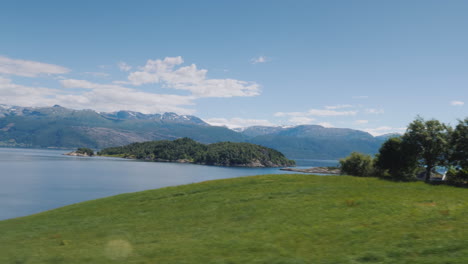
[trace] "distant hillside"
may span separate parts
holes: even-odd
[[[216,127],[210,126],[200,119],[193,116],[182,116],[172,113],[149,115],[128,111],[121,111],[113,113],[99,113],[92,110],[73,110],[58,106],[38,108],[18,107],[11,107],[1,106],[0,111],[0,146],[75,148],[80,147],[101,148],[124,145],[135,142],[168,139],[172,140],[182,137],[190,137],[200,142],[209,143],[224,141],[245,141],[245,136],[223,127]]]
[[[392,137],[400,137],[403,135],[399,133],[387,133],[389,134],[385,134],[378,136],[375,137],[376,139],[384,141]]]
[[[36,108],[0,105],[0,146],[22,147],[55,148],[68,148],[87,147],[95,149],[126,145],[131,143],[158,140],[173,140],[179,138],[188,137],[203,143],[212,143],[225,141],[238,142],[247,142],[273,148],[283,153],[289,158],[312,159],[336,159],[344,157],[355,151],[371,154],[377,153],[382,142],[386,140],[389,136],[374,137],[366,132],[343,128],[327,128],[316,125],[307,125],[292,127],[271,127],[257,126],[245,128],[237,132],[224,127],[211,126],[198,117],[186,115],[178,115],[174,113],[154,114],[146,114],[130,111],[121,111],[110,113],[101,113],[91,110],[73,110],[58,106]]]
[[[257,126],[251,126],[253,127],[248,127],[244,129],[239,131],[240,132],[245,135],[249,137],[254,137],[259,136],[272,134],[277,133],[286,129],[282,127]]]
[[[255,127],[254,131],[259,135],[248,138],[248,142],[273,148],[280,151],[290,158],[305,159],[338,159],[347,156],[354,151],[372,154],[376,153],[385,139],[376,138],[366,132],[351,129],[341,128],[327,128],[316,125],[303,125],[290,128],[283,128],[273,129],[268,127],[263,130],[259,127]],[[247,136],[253,134],[253,130],[247,129],[242,132]]]
[[[101,150],[97,155],[116,156],[153,161],[187,162],[191,163],[211,165],[226,166],[259,167],[282,167],[295,165],[294,161],[286,159],[283,154],[276,150],[253,144],[245,143],[222,142],[205,145],[188,138],[183,138],[172,141],[165,140],[161,141],[154,141],[130,144],[125,146],[108,148]]]

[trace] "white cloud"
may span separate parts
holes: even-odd
[[[124,72],[129,72],[132,68],[131,66],[124,62],[120,62],[117,64],[120,70]]]
[[[403,133],[407,130],[406,129],[405,127],[396,128],[387,126],[381,126],[376,128],[371,128],[361,129],[364,131],[369,133],[374,136],[377,136],[392,133]]]
[[[106,84],[99,84],[90,82],[85,80],[69,79],[63,79],[65,80],[60,80],[62,87],[67,88],[72,88],[93,89],[117,89],[122,88],[122,87],[118,85]]]
[[[166,94],[161,94],[149,93],[113,84],[103,84],[93,83],[85,80],[68,79],[60,81],[64,88],[78,88],[90,90],[79,94],[58,95],[56,99],[60,99],[61,105],[76,108],[92,108],[101,111],[131,110],[138,111],[145,113],[166,112],[176,112],[182,114],[193,114],[195,110],[182,107],[180,106],[193,105],[193,101],[194,97],[190,96],[185,96]]]
[[[366,124],[370,121],[366,120],[357,120],[356,119],[355,124]]]
[[[154,94],[136,91],[132,89],[124,88],[110,91],[106,90],[93,90],[77,96],[73,95],[58,97],[64,106],[68,106],[74,108],[92,108],[101,111],[133,110],[145,113],[175,112],[181,114],[193,114],[195,110],[182,107],[180,105],[189,105],[193,104],[190,99],[182,96],[161,94]]]
[[[240,128],[252,126],[275,126],[274,124],[267,120],[260,119],[253,119],[233,118],[229,119],[223,118],[210,118],[208,119],[204,119],[204,121],[211,125],[216,126],[225,126],[232,129],[233,128]]]
[[[68,73],[70,70],[64,67],[56,65],[32,61],[12,59],[6,57],[0,56],[0,73],[11,75],[14,75],[28,77],[33,77],[37,76],[41,74],[61,74]]]
[[[16,105],[23,106],[48,106],[56,104],[57,101],[52,98],[60,91],[52,89],[40,87],[32,87],[20,85],[12,83],[11,79],[0,77],[0,104]]]
[[[347,108],[351,108],[354,106],[352,105],[346,104],[341,104],[343,105],[326,106],[324,107],[329,110],[333,110]]]
[[[140,91],[115,85],[97,84],[82,80],[62,80],[61,82],[64,87],[71,88],[84,88],[84,91],[71,93],[65,90],[53,89],[38,87],[32,87],[15,84],[9,79],[0,77],[0,104],[16,105],[23,106],[50,106],[56,104],[75,109],[93,109],[99,111],[133,110],[145,113],[166,112],[176,112],[182,114],[193,114],[195,110],[184,107],[185,106],[193,105],[193,97],[165,94],[155,94]]]
[[[322,122],[317,124],[320,125],[324,127],[329,128],[334,127],[331,123],[327,122]]]
[[[190,91],[195,97],[222,97],[245,96],[255,96],[260,94],[260,87],[257,83],[231,79],[206,79],[207,70],[203,69],[198,69],[194,63],[189,66],[175,67],[180,65],[184,62],[181,56],[176,57],[167,57],[163,60],[148,60],[145,66],[140,67],[140,71],[131,72],[128,77],[129,83],[136,86],[149,83],[161,83],[166,88]]]
[[[255,96],[260,94],[260,87],[257,83],[233,79],[207,79],[207,69],[198,69],[195,64],[184,66],[182,57],[167,57],[162,60],[148,60],[146,64],[133,72],[129,73],[127,81],[110,81],[106,83],[97,83],[81,79],[71,79],[58,74],[62,74],[69,72],[67,68],[55,65],[32,61],[18,60],[0,56],[0,74],[36,77],[42,74],[56,74],[53,78],[61,84],[61,88],[53,89],[38,87],[39,85],[26,86],[14,83],[10,78],[0,77],[0,102],[7,104],[12,104],[24,106],[45,106],[57,104],[76,109],[91,108],[100,111],[133,110],[146,113],[165,112],[169,111],[184,114],[194,114],[194,109],[189,108],[197,98],[209,97]],[[128,84],[137,85],[159,83],[162,88],[175,89],[189,91],[189,95],[181,95],[161,93],[153,93],[134,87],[129,89]],[[80,75],[99,77],[109,77],[109,73],[101,72],[81,72]],[[122,71],[130,71],[132,67],[121,61],[118,65]],[[100,65],[102,69],[112,67],[111,65]],[[246,119],[242,122],[258,122],[255,120]],[[239,122],[243,120],[233,119],[229,122]],[[267,121],[263,119],[262,124],[272,124]]]
[[[316,120],[314,118],[304,117],[295,116],[295,117],[290,118],[289,121],[290,122],[295,125],[304,125],[311,124],[311,123]]]
[[[296,117],[317,116],[353,116],[357,114],[359,112],[355,111],[340,111],[324,109],[310,109],[306,112],[277,112],[273,115],[276,117],[282,117],[291,116]]]
[[[253,64],[262,63],[268,62],[270,59],[268,57],[264,56],[258,56],[260,57],[255,57],[251,59],[251,63]]]
[[[340,111],[328,110],[314,109],[310,109],[307,113],[308,115],[317,116],[349,116],[356,115],[357,113],[357,111]]]
[[[295,116],[304,116],[305,114],[305,112],[278,112],[274,113],[274,116],[277,117]]]
[[[95,77],[106,78],[110,76],[110,74],[102,72],[85,72],[82,74],[89,75]]]
[[[382,109],[375,109],[371,108],[369,109],[365,109],[365,112],[369,114],[383,114],[384,112],[384,110]]]
[[[463,106],[464,104],[464,102],[460,101],[452,101],[449,103],[453,106]]]

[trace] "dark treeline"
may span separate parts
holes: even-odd
[[[295,164],[295,162],[286,158],[282,153],[275,150],[258,145],[247,143],[242,143],[222,142],[205,145],[188,138],[183,138],[172,141],[166,140],[135,143],[124,146],[107,148],[100,151],[97,155],[114,155],[123,157],[141,159],[155,161],[181,161],[200,164],[228,166],[242,166],[265,167],[290,166]]]
[[[436,167],[445,167],[447,170],[446,177],[449,184],[466,186],[468,183],[468,118],[459,121],[457,125],[453,128],[434,119],[430,120],[425,120],[418,116],[409,126],[403,136],[390,138],[382,144],[378,154],[374,157],[359,153],[353,153],[345,159],[340,160],[341,169],[343,173],[358,176],[376,176],[388,179],[406,181],[416,179],[416,175],[423,175],[426,182],[431,181],[431,175],[437,175]]]

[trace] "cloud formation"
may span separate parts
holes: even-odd
[[[93,77],[106,78],[110,77],[110,74],[103,72],[85,72],[82,74],[86,75],[93,76]]]
[[[365,109],[365,112],[369,114],[383,114],[384,112],[384,110],[382,109],[378,109],[368,108],[370,109]]]
[[[253,64],[264,63],[270,60],[269,59],[269,58],[265,56],[258,56],[260,57],[255,57],[251,59],[251,63]]]
[[[14,105],[23,106],[50,106],[56,104],[57,101],[53,97],[60,92],[58,90],[41,87],[31,87],[17,84],[13,83],[11,79],[0,77],[0,104]]]
[[[85,80],[69,79],[65,79],[59,81],[64,88],[72,88],[93,89],[118,89],[122,88],[122,87],[118,85],[108,84],[99,84],[90,82]]]
[[[64,105],[74,108],[83,108],[89,105],[93,105],[101,111],[133,110],[144,113],[167,112],[176,112],[182,114],[193,114],[195,110],[185,108],[180,106],[193,105],[193,97],[189,96],[174,95],[168,94],[159,94],[144,92],[134,89],[112,84],[100,84],[91,82],[84,80],[66,79],[60,81],[62,87],[70,89],[81,89],[90,90],[77,94],[71,94],[64,96],[56,96],[61,100]]]
[[[205,69],[198,69],[196,65],[192,64],[188,66],[179,66],[184,62],[181,56],[176,57],[167,57],[162,60],[148,60],[144,66],[140,67],[140,71],[131,72],[128,77],[129,83],[135,86],[152,83],[158,83],[167,88],[190,91],[193,96],[200,98],[203,97],[223,97],[246,96],[256,96],[260,94],[260,87],[257,83],[231,79],[208,79],[206,76],[208,71]]]
[[[121,71],[125,72],[129,72],[132,68],[131,66],[124,62],[119,62],[117,65]]]
[[[316,120],[313,118],[297,116],[293,116],[295,117],[291,117],[288,121],[295,125],[303,125],[312,124],[313,120],[314,121]]]
[[[117,65],[121,71],[128,72],[128,81],[109,81],[110,83],[97,83],[86,80],[69,78],[59,75],[54,78],[62,86],[55,89],[20,85],[10,78],[0,77],[0,103],[27,106],[45,106],[57,104],[76,109],[91,108],[100,111],[131,110],[147,113],[164,112],[176,112],[182,114],[193,114],[196,110],[186,107],[193,105],[196,98],[212,97],[256,96],[260,94],[260,87],[257,83],[233,79],[207,79],[207,69],[198,69],[195,63],[184,67],[182,57],[167,57],[162,60],[150,60],[136,71],[130,72],[133,68],[125,62],[119,62]],[[18,60],[0,56],[0,74],[5,75],[40,78],[44,75],[67,73],[71,70],[61,66],[34,61]],[[163,88],[189,91],[188,95],[153,93],[136,87],[145,84],[158,83]],[[81,72],[80,76],[111,77],[108,73],[98,72]],[[243,120],[248,123],[253,120]],[[235,122],[240,120],[228,120]],[[128,85],[136,86],[129,88]]]
[[[405,132],[406,131],[406,127],[396,127],[398,128],[387,126],[381,126],[376,128],[371,128],[361,129],[364,131],[369,133],[374,136],[377,136],[392,133],[397,133],[401,134]]]
[[[91,108],[95,110],[108,112],[122,110],[132,110],[145,113],[166,112],[176,112],[182,114],[192,114],[196,111],[192,109],[183,107],[193,105],[193,98],[186,96],[163,94],[156,94],[144,92],[116,85],[98,84],[83,80],[66,79],[60,81],[63,87],[69,89],[84,89],[84,91],[69,91],[58,89],[52,89],[41,87],[34,87],[21,85],[13,83],[11,79],[0,77],[0,104],[37,107],[38,106],[51,106],[56,104],[75,109],[87,109]]]
[[[463,106],[464,104],[464,102],[460,101],[452,101],[449,103],[453,106]]]
[[[363,95],[359,96],[352,96],[353,99],[367,99],[370,97],[368,96]]]
[[[274,114],[275,117],[296,116],[322,116],[320,117],[329,116],[353,116],[357,114],[357,111],[340,111],[324,109],[310,109],[306,112],[278,112]]]
[[[228,119],[224,118],[210,118],[208,119],[204,119],[204,121],[211,125],[216,126],[224,126],[232,129],[233,128],[240,128],[252,126],[275,126],[274,124],[267,120],[261,119],[254,119],[232,118]]]
[[[329,128],[334,127],[331,123],[327,122],[321,122],[317,124],[320,125],[324,127]]]
[[[366,120],[357,120],[356,119],[355,124],[366,124],[370,121]]]
[[[70,72],[70,70],[64,67],[56,65],[39,62],[33,61],[14,59],[9,58],[0,56],[0,73],[10,75],[14,75],[26,77],[35,77],[41,74],[64,74]]]
[[[332,110],[347,108],[352,108],[353,106],[354,105],[346,104],[340,104],[342,105],[326,106],[325,105],[325,109]]]

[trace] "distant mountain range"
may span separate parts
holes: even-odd
[[[73,110],[56,105],[52,107],[24,107],[0,105],[0,146],[20,147],[65,148],[88,147],[98,149],[107,147],[120,146],[135,142],[168,139],[172,140],[177,138],[188,137],[203,143],[212,143],[224,141],[254,143],[279,150],[289,158],[322,159],[335,159],[344,157],[354,151],[372,154],[377,152],[380,146],[390,135],[375,137],[366,132],[343,128],[327,128],[316,125],[304,125],[286,128],[282,127],[275,127],[253,126],[237,132],[224,127],[211,126],[198,117],[187,115],[178,115],[174,113],[154,114],[146,114],[130,111],[121,111],[109,113],[100,113],[93,110]]]

